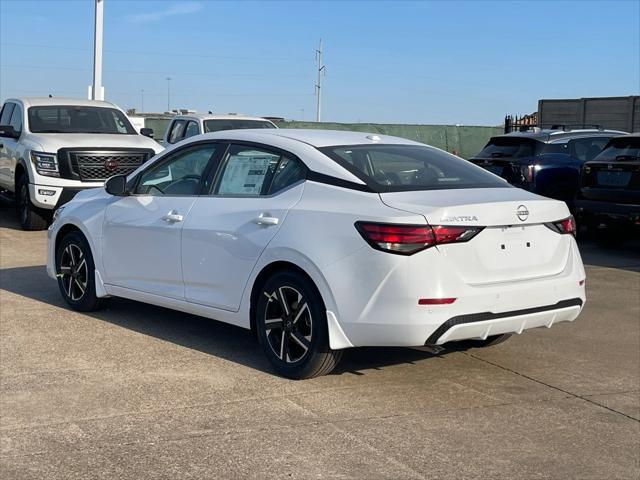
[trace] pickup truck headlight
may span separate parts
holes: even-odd
[[[60,177],[57,159],[56,155],[52,153],[39,152],[31,151],[31,160],[35,167],[38,174],[46,176],[55,177]]]

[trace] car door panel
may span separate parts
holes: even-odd
[[[186,146],[170,153],[140,173],[133,188],[135,195],[117,198],[107,207],[103,227],[103,260],[106,278],[106,282],[110,284],[176,299],[184,299],[184,285],[181,260],[182,228],[197,197],[207,186],[208,173],[215,163],[214,159],[221,148],[217,143],[207,142]]]
[[[191,302],[237,312],[248,279],[258,259],[285,220],[287,212],[300,200],[304,186],[300,184],[272,197],[245,198],[223,197],[201,197],[197,199],[185,223],[183,230],[182,257],[184,274],[186,299]]]
[[[182,270],[180,259],[182,221],[170,220],[181,214],[184,219],[195,202],[195,197],[166,197],[145,195],[119,198],[108,206],[105,215],[103,247],[103,259],[107,283],[141,291],[178,299],[184,299],[184,287],[182,281]]]
[[[185,286],[186,301],[232,311],[238,310],[246,283],[259,257],[282,225],[288,212],[301,198],[306,176],[306,167],[291,155],[262,146],[233,144],[229,146],[221,162],[216,181],[212,183],[212,194],[197,199],[185,223],[183,231],[182,256]]]

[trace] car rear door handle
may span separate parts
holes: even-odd
[[[168,213],[161,218],[168,223],[173,223],[182,222],[183,220],[183,216],[177,213],[177,211],[173,210]]]
[[[279,223],[279,219],[276,217],[269,216],[268,212],[267,214],[263,213],[253,220],[253,222],[259,225],[264,225],[269,226],[276,225]]]

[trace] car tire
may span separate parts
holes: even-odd
[[[71,308],[78,311],[87,312],[98,310],[104,306],[105,300],[96,296],[95,281],[95,266],[90,247],[85,237],[78,231],[74,231],[65,235],[57,247],[56,256],[56,270],[59,289],[64,299]]]
[[[28,180],[25,175],[21,175],[16,184],[16,203],[17,211],[21,226],[23,230],[32,231],[37,231],[46,229],[48,225],[48,220],[45,216],[38,212],[32,203],[30,198]]]
[[[255,310],[255,325],[259,342],[268,360],[278,374],[291,379],[307,379],[327,374],[332,371],[339,361],[342,354],[341,350],[331,350],[329,346],[325,306],[320,294],[314,284],[303,274],[293,271],[284,271],[276,273],[268,279],[260,289]]]

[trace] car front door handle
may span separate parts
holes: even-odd
[[[269,214],[262,214],[253,220],[253,222],[259,225],[271,226],[276,225],[279,223],[279,219],[275,217],[269,216]]]
[[[179,214],[178,214],[175,210],[168,213],[162,217],[163,220],[168,223],[173,223],[182,222],[183,220],[183,216]]]

